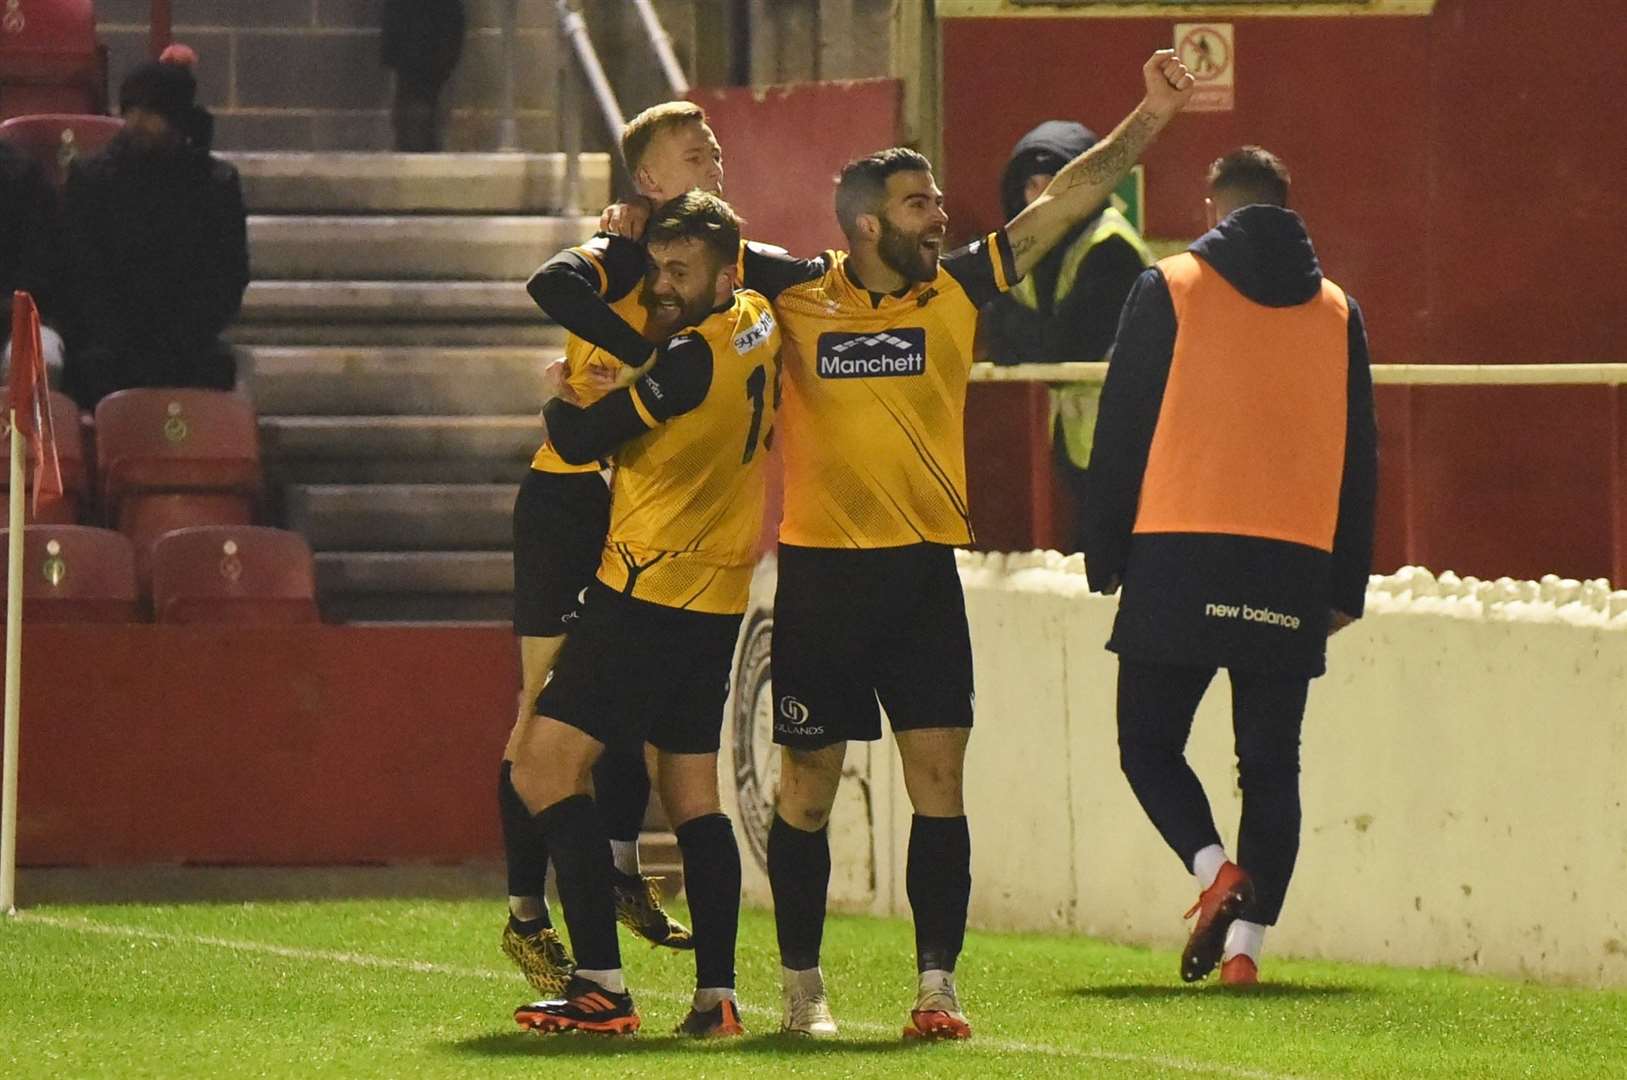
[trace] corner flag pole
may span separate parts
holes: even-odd
[[[5,696],[3,778],[0,788],[0,912],[10,916],[16,914],[16,886],[18,810],[18,767],[21,691],[20,666],[21,658],[23,582],[25,538],[25,448],[23,436],[17,421],[16,402],[12,402],[7,414],[10,446],[8,589],[6,624]]]

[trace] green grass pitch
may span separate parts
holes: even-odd
[[[777,1037],[777,969],[770,916],[748,911],[741,930],[739,983],[748,1038],[701,1044],[667,1035],[685,1011],[692,961],[624,939],[624,958],[645,1025],[637,1037],[538,1036],[515,1029],[509,1013],[529,995],[497,949],[502,902],[405,900],[44,906],[0,924],[0,1075],[10,1080],[115,1077],[598,1077],[936,1077],[1206,1077],[1260,1080],[1282,1077],[1627,1077],[1627,993],[1551,987],[1451,974],[1267,959],[1269,986],[1251,994],[1179,983],[1174,955],[1061,936],[972,933],[958,979],[977,1036],[965,1045],[906,1046],[898,1037],[914,989],[909,926],[895,921],[833,917],[826,935],[825,965],[843,1037],[826,1044]]]

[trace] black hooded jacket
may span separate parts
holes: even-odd
[[[1332,553],[1288,541],[1211,533],[1133,533],[1150,450],[1159,422],[1178,332],[1202,335],[1203,326],[1178,327],[1168,281],[1156,266],[1142,274],[1124,310],[1098,416],[1088,481],[1091,497],[1083,508],[1086,567],[1093,588],[1106,592],[1119,580],[1124,586],[1110,648],[1128,658],[1151,662],[1313,677],[1325,670],[1325,641],[1332,608],[1358,618],[1362,613],[1372,551],[1377,475],[1377,437],[1366,336],[1360,308],[1348,294],[1348,364],[1343,464]],[[1324,276],[1302,220],[1292,212],[1272,206],[1249,206],[1235,212],[1190,248],[1251,303],[1278,310],[1308,303],[1320,294]],[[1294,628],[1247,618],[1214,618],[1205,608],[1217,600],[1255,612],[1286,613],[1298,621]],[[1216,400],[1209,407],[1225,411],[1228,402]]]
[[[0,346],[10,337],[12,292],[20,290],[30,292],[45,319],[55,314],[62,269],[57,196],[42,167],[26,153],[4,140],[0,140],[0,313]]]
[[[69,330],[69,383],[87,409],[106,393],[128,386],[193,384],[162,367],[218,350],[217,339],[238,311],[249,279],[245,208],[238,171],[228,163],[186,143],[155,151],[142,149],[128,134],[120,134],[103,151],[74,163],[63,194],[75,307]]]
[[[1122,304],[1144,266],[1138,253],[1121,239],[1109,238],[1096,245],[1086,257],[1071,290],[1057,302],[1056,286],[1066,254],[1080,236],[1095,228],[1100,209],[1066,234],[1029,273],[1040,306],[1032,310],[1009,295],[993,301],[985,311],[990,358],[998,364],[1101,361],[1109,350]],[[1098,142],[1096,135],[1079,123],[1052,120],[1040,124],[1017,141],[1001,179],[1002,208],[1008,222],[1024,209],[1024,187],[1031,176],[1053,174]]]

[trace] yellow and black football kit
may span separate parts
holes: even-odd
[[[555,401],[544,410],[553,443],[567,463],[588,461],[614,453],[611,523],[595,583],[538,706],[539,712],[577,727],[608,745],[630,746],[646,741],[673,753],[716,752],[736,638],[749,593],[755,544],[764,511],[763,454],[774,424],[780,335],[772,309],[761,295],[742,290],[723,308],[662,346],[655,364],[633,384],[584,409]]]
[[[772,266],[749,275],[755,287],[770,286],[785,338],[785,395],[778,429],[785,466],[785,513],[782,525],[772,662],[776,704],[775,741],[803,749],[880,735],[879,700],[895,730],[971,726],[974,699],[969,631],[952,548],[972,541],[964,467],[964,407],[979,309],[1015,282],[1014,258],[1003,230],[941,258],[935,279],[889,294],[875,293],[857,279],[844,252],[811,261],[779,260],[785,280],[775,281]]]
[[[610,496],[598,461],[570,464],[546,440],[538,449],[517,494],[513,517],[515,633],[532,638],[564,635],[578,616],[586,589],[597,571],[610,518]],[[633,242],[600,235],[549,260],[532,278],[527,289],[539,305],[563,325],[597,331],[636,363],[642,362],[654,347],[641,336],[649,317],[640,286],[648,263],[642,248]],[[624,359],[577,333],[569,333],[566,344],[567,381],[581,403],[591,404],[604,394],[589,377],[591,367],[620,368]],[[609,335],[591,322],[583,326],[581,312],[595,312],[606,304],[615,317]]]

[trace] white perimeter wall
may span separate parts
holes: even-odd
[[[1412,966],[1437,966],[1603,985],[1627,985],[1627,670],[1627,594],[1573,583],[1463,583],[1410,571],[1373,585],[1369,617],[1332,639],[1328,675],[1312,683],[1302,751],[1304,823],[1300,861],[1281,924],[1268,936],[1268,953]],[[977,717],[968,766],[967,797],[973,842],[972,924],[983,928],[1070,931],[1134,943],[1178,946],[1196,886],[1142,814],[1118,768],[1114,716],[1116,658],[1104,650],[1117,600],[1087,594],[1076,560],[1039,556],[961,556],[976,659]],[[833,907],[907,915],[903,866],[911,814],[891,743],[853,749],[833,822]],[[1240,805],[1231,746],[1229,687],[1222,673],[1201,706],[1188,756],[1204,782],[1230,850]],[[766,689],[742,671],[724,740],[724,777],[736,776],[736,760],[772,790]],[[743,833],[766,820],[766,800],[726,780]],[[771,904],[764,870],[743,835],[747,900]],[[772,603],[773,566],[767,563],[755,594],[761,612]]]

